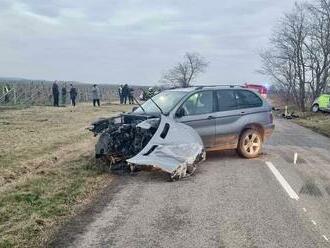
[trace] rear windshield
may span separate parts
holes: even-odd
[[[168,114],[178,103],[187,93],[188,92],[182,91],[164,91],[152,97],[153,101],[161,108],[164,114]],[[154,103],[149,99],[144,104],[143,102],[142,106],[146,113],[160,113],[160,111]],[[144,113],[144,111],[139,107],[133,112],[138,113]]]

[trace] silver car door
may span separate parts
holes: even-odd
[[[190,96],[182,105],[177,111],[183,111],[182,116],[176,117],[176,121],[187,124],[188,125],[195,129],[200,136],[206,149],[214,146],[215,142],[215,132],[216,122],[214,116],[213,116],[215,108],[213,93],[214,92],[209,90],[207,91],[203,91],[197,92]]]
[[[214,115],[216,118],[216,129],[215,148],[224,149],[232,149],[237,147],[239,135],[240,127],[239,120],[241,116],[241,112],[237,106],[237,101],[235,91],[230,89],[225,89],[216,91],[217,107],[217,111]]]

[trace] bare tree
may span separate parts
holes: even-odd
[[[317,0],[317,2],[310,4],[295,4],[295,7],[291,13],[285,15],[274,32],[270,42],[271,48],[261,53],[261,57],[263,65],[261,72],[270,76],[275,83],[286,89],[288,93],[289,98],[299,106],[302,111],[306,111],[306,101],[315,99],[320,93],[325,92],[327,81],[329,81],[330,63],[330,0]]]
[[[311,4],[305,5],[308,11],[309,17],[309,34],[308,40],[304,44],[306,47],[309,59],[308,60],[308,66],[311,71],[311,76],[310,81],[307,82],[311,90],[313,99],[320,95],[321,93],[325,91],[327,83],[329,79],[330,65],[330,1],[326,0],[318,0],[315,4]]]
[[[208,64],[203,57],[202,57],[197,53],[186,53],[184,56],[184,61],[179,63],[171,69],[163,76],[162,81],[171,85],[175,87],[189,87],[199,74],[204,72]]]

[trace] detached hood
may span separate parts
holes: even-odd
[[[154,135],[145,147],[135,156],[127,160],[128,163],[139,165],[147,165],[156,167],[171,174],[172,178],[176,177],[180,178],[186,176],[186,174],[194,171],[197,163],[205,159],[205,153],[202,140],[196,131],[192,128],[182,123],[175,122],[172,118],[162,115],[158,128]],[[139,124],[142,129],[144,125],[147,129],[149,120],[145,120]]]

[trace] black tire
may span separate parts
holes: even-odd
[[[311,109],[313,111],[311,112],[317,113],[319,110],[319,105],[318,104],[314,104]]]
[[[237,150],[240,155],[246,158],[253,158],[258,157],[262,149],[262,139],[261,135],[259,131],[255,129],[246,129],[241,135],[239,141]]]

